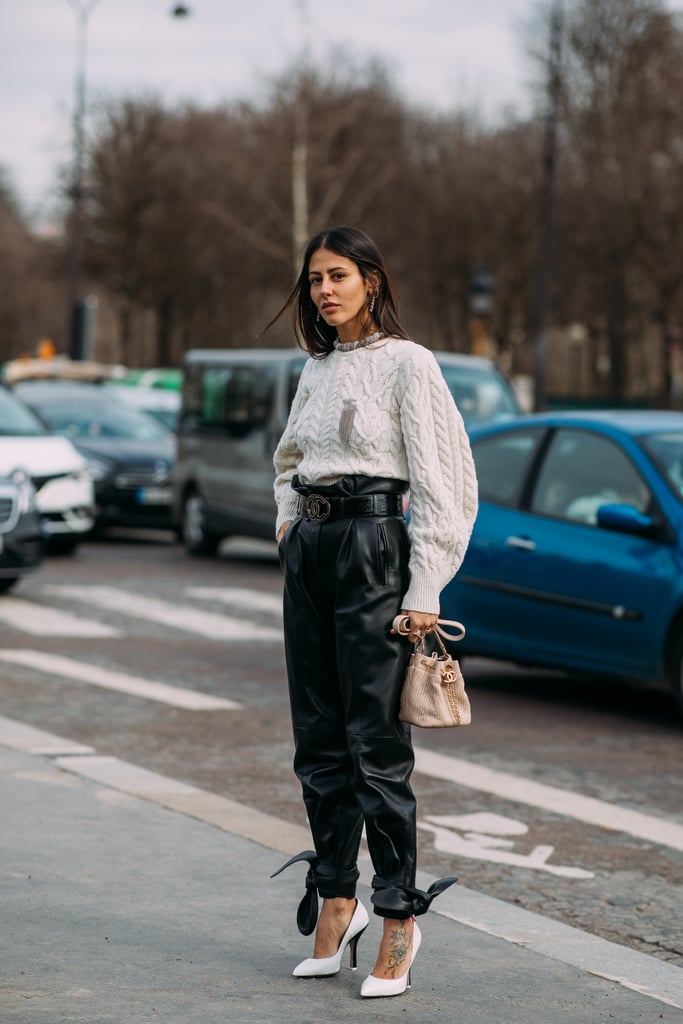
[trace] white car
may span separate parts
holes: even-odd
[[[30,478],[36,491],[35,503],[42,519],[46,539],[51,550],[65,552],[74,550],[83,538],[93,527],[94,497],[93,483],[84,459],[67,439],[52,434],[37,416],[15,395],[0,386],[0,475],[11,477],[21,471]]]

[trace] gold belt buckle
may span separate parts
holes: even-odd
[[[314,522],[321,523],[327,521],[330,517],[332,512],[332,508],[331,504],[327,498],[318,494],[311,494],[306,497],[304,513],[308,519]]]

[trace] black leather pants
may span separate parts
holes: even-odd
[[[414,763],[410,727],[397,717],[402,682],[411,646],[389,632],[408,585],[409,540],[403,516],[347,517],[318,524],[298,516],[280,543],[280,556],[285,578],[284,593],[285,644],[295,745],[294,769],[302,788],[317,857],[307,857],[311,865],[309,884],[325,897],[353,897],[358,876],[357,858],[363,822],[376,877],[373,887],[389,896],[388,909],[374,908],[381,916],[404,917],[413,912],[416,857],[416,807],[409,781]],[[301,494],[320,493],[326,496],[404,492],[407,485],[399,480],[355,476],[324,487],[294,486]]]

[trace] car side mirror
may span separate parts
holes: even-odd
[[[656,530],[657,524],[653,517],[645,515],[637,510],[634,505],[619,503],[606,503],[597,509],[597,523],[599,527],[619,532],[641,535],[652,535]]]

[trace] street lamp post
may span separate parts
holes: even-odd
[[[545,407],[546,388],[547,341],[546,336],[551,278],[554,203],[555,199],[557,132],[559,112],[561,81],[562,41],[564,13],[563,0],[555,0],[551,13],[548,73],[548,108],[546,116],[543,164],[543,193],[542,197],[536,306],[536,331],[534,351],[534,410],[539,411]]]
[[[85,128],[87,93],[87,52],[89,19],[100,0],[69,0],[76,16],[77,26],[76,49],[75,98],[73,121],[73,167],[69,193],[71,198],[71,216],[69,250],[67,325],[67,337],[70,355],[73,360],[83,360],[88,354],[91,319],[97,302],[83,300],[81,292],[81,272],[83,241],[84,160],[85,152]],[[180,19],[190,16],[192,9],[184,4],[176,4],[171,9],[171,16]]]
[[[88,308],[81,295],[81,270],[83,235],[83,194],[87,56],[88,26],[90,16],[100,0],[70,0],[77,22],[75,93],[73,128],[73,166],[70,193],[72,203],[71,212],[69,255],[67,327],[67,335],[71,359],[82,360],[87,355],[88,335]]]

